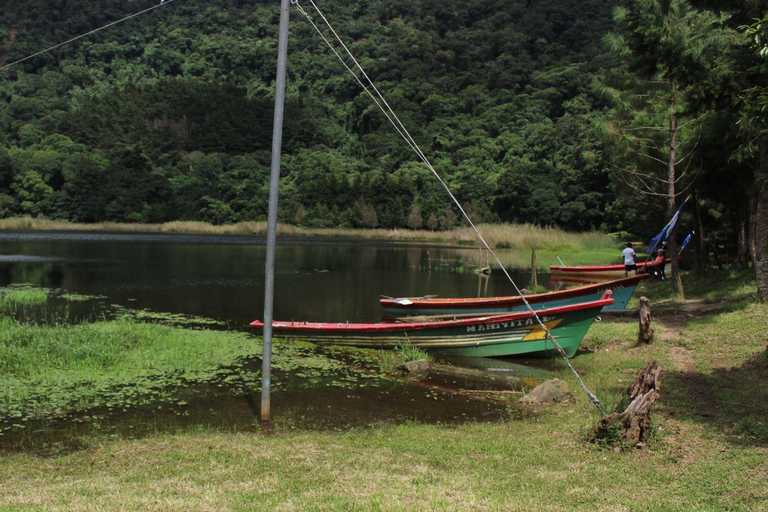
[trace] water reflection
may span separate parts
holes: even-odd
[[[244,326],[262,316],[265,250],[264,237],[191,235],[76,233],[0,232],[0,285],[25,282],[45,287],[62,288],[71,293],[105,296],[114,304],[161,312],[208,317]],[[486,264],[476,249],[396,243],[376,240],[281,237],[276,252],[275,319],[284,320],[376,322],[382,314],[378,302],[380,296],[413,296],[434,295],[459,297],[513,295],[515,291],[502,272],[476,275],[475,270]],[[526,270],[512,275],[523,288],[530,277]]]

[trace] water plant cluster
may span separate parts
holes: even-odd
[[[31,421],[38,425],[62,420],[81,421],[99,414],[116,414],[139,408],[183,404],[213,389],[224,395],[237,396],[259,392],[261,383],[261,340],[245,332],[220,329],[221,325],[204,319],[117,308],[111,318],[101,317],[89,321],[69,322],[66,315],[58,314],[52,322],[39,312],[53,300],[68,295],[27,285],[0,289],[0,434],[26,429]],[[371,351],[318,354],[312,344],[288,343],[277,339],[273,356],[274,390],[319,386],[343,388],[360,387],[362,381],[379,377],[369,369],[379,367]]]

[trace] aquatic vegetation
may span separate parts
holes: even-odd
[[[222,321],[204,317],[192,315],[156,312],[145,309],[139,310],[113,304],[111,309],[116,317],[125,317],[140,321],[161,323],[167,325],[183,326],[192,328],[197,327],[226,326],[226,323]]]
[[[49,295],[49,291],[29,284],[15,284],[7,287],[0,288],[0,312],[4,313],[11,309],[16,309],[20,307],[35,306],[42,306],[47,303]]]
[[[120,394],[145,392],[151,395],[158,385],[165,387],[190,380],[206,380],[214,377],[218,366],[256,353],[257,347],[242,333],[187,331],[159,325],[144,324],[124,319],[80,325],[42,326],[18,323],[6,318],[0,318],[0,372],[4,391],[0,406],[0,417],[14,416],[13,412],[24,408],[24,416],[41,416],[47,412],[60,413],[86,405],[99,406],[121,402]]]
[[[18,322],[6,316],[0,317],[0,431],[23,428],[28,421],[52,420],[91,410],[124,411],[153,404],[177,404],[211,388],[220,388],[225,394],[238,395],[259,392],[261,383],[260,360],[261,344],[259,339],[243,332],[190,329],[145,322],[124,315],[116,319],[83,324],[38,325]],[[350,365],[330,354],[319,354],[313,344],[291,343],[275,340],[273,360],[273,389],[300,389],[315,386],[346,388],[360,387],[363,381],[380,377],[366,365]],[[349,358],[361,364],[371,357],[353,349]],[[336,351],[340,356],[347,351]]]
[[[12,318],[19,322],[34,322],[61,323],[67,316],[69,307],[65,304],[59,304],[51,300],[52,294],[50,290],[45,289],[26,284],[18,284],[0,289],[0,315]]]
[[[19,317],[0,313],[0,450],[31,449],[45,454],[87,445],[108,435],[145,435],[152,432],[211,428],[248,429],[257,423],[257,401],[261,386],[261,338],[235,329],[221,329],[222,321],[113,306],[96,297],[92,305],[85,296],[74,297],[79,306],[104,308],[101,315],[77,319],[64,313],[56,322],[38,312],[68,305],[66,293],[25,286],[34,292],[38,303],[25,311],[36,318],[19,322]],[[423,400],[444,400],[456,386],[416,385],[399,374],[390,372],[399,362],[428,356],[408,344],[386,351],[350,347],[323,346],[286,339],[274,339],[271,387],[284,403],[285,397],[303,396],[291,410],[282,410],[281,428],[293,429],[293,416],[320,428],[338,428],[350,421],[366,423],[413,418],[414,412],[402,413],[403,404],[423,412]],[[443,412],[450,422],[475,417],[479,410],[495,418],[505,414],[503,406],[465,397]],[[337,413],[338,404],[348,408],[346,415]],[[414,397],[404,403],[398,398],[404,393]]]
[[[105,296],[87,295],[65,292],[58,295],[61,299],[72,302],[83,302],[93,300],[103,300],[108,298]]]
[[[405,361],[412,361],[424,359],[430,360],[432,359],[428,352],[411,344],[407,338],[406,341],[398,344],[395,350],[401,357]]]

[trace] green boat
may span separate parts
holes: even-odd
[[[273,332],[276,336],[315,343],[373,348],[393,348],[406,344],[440,354],[473,357],[484,357],[524,355],[553,357],[559,354],[552,340],[548,338],[540,323],[543,323],[568,357],[574,355],[588,329],[604,307],[612,304],[611,291],[606,291],[600,300],[532,312],[528,311],[446,320],[397,323],[352,324],[348,323],[272,322]],[[263,329],[264,323],[255,320],[250,326],[259,330]]]

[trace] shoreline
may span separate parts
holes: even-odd
[[[0,219],[0,230],[78,231],[99,232],[140,232],[145,233],[267,235],[267,221],[250,221],[233,224],[214,225],[209,223],[193,221],[176,221],[154,224],[102,222],[98,223],[82,223],[66,221],[22,217],[16,218]],[[279,235],[292,236],[334,237],[454,242],[460,245],[478,245],[477,236],[470,227],[462,227],[444,231],[373,228],[315,228],[295,226],[279,222],[277,229]],[[477,224],[478,228],[492,247],[491,242],[500,242],[499,235],[509,235],[535,237],[544,240],[557,238],[559,243],[564,239],[576,241],[585,238],[594,242],[614,245],[618,243],[613,235],[596,232],[568,232],[556,227],[541,227],[528,224],[503,224]],[[509,248],[502,242],[500,248]]]
[[[571,233],[554,227],[541,227],[528,224],[481,224],[476,227],[505,267],[530,268],[532,249],[535,248],[538,262],[537,267],[540,271],[548,271],[549,265],[557,265],[561,258],[573,265],[608,264],[619,258],[621,243],[615,235],[595,232]],[[266,221],[215,226],[207,223],[177,221],[158,224],[96,223],[80,223],[23,217],[0,220],[0,231],[43,231],[63,233],[120,233],[182,235],[257,236],[265,236],[267,231]],[[462,227],[447,231],[393,229],[307,228],[278,223],[278,237],[310,237],[328,239],[332,238],[410,243],[440,244],[479,251],[481,259],[489,259],[487,251],[481,244],[472,228]]]

